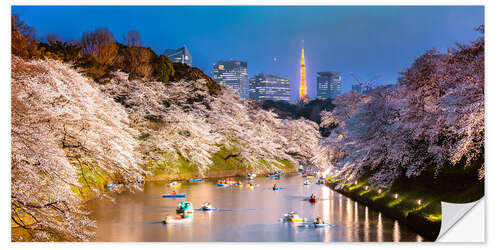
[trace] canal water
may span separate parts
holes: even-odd
[[[280,180],[260,176],[253,181],[258,186],[253,189],[226,187],[216,187],[216,180],[204,180],[200,183],[183,183],[181,187],[175,188],[178,193],[185,193],[187,198],[162,198],[163,194],[173,192],[166,182],[146,182],[142,192],[116,194],[114,202],[103,200],[95,201],[90,204],[92,217],[97,221],[96,241],[173,241],[204,242],[208,241],[275,242],[299,241],[304,242],[347,242],[370,241],[374,242],[389,241],[407,241],[411,242],[425,241],[425,239],[398,222],[340,194],[323,185],[313,184],[309,186],[303,185],[304,178],[299,175],[282,176]],[[176,205],[182,201],[191,201],[196,209],[191,219],[179,224],[163,224],[162,222],[169,215],[175,216]],[[310,222],[300,223],[280,222],[284,214],[292,209],[302,217],[308,218]],[[317,215],[330,224],[325,228],[314,228],[309,225]],[[204,201],[208,201],[218,209],[209,213],[199,210]],[[313,204],[306,199],[313,193],[320,197],[319,203]],[[282,188],[276,192],[272,190],[275,182]],[[245,185],[246,179],[240,178]]]

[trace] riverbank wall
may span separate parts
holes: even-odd
[[[441,226],[441,220],[432,221],[415,212],[406,212],[394,206],[391,206],[392,203],[387,203],[375,198],[376,196],[365,195],[371,191],[366,190],[359,192],[362,187],[350,189],[347,185],[341,188],[337,188],[335,183],[327,183],[326,185],[333,190],[348,197],[353,200],[378,211],[387,216],[396,220],[405,225],[427,239],[433,241],[436,239],[439,234]],[[380,192],[372,191],[378,194]]]

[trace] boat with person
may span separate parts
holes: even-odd
[[[319,215],[318,217],[317,215],[316,219],[315,219],[313,224],[315,228],[323,228],[327,225],[326,224]]]
[[[202,179],[200,178],[198,179],[192,179],[188,180],[188,182],[193,183],[198,182],[202,182]]]
[[[178,182],[174,182],[176,181],[169,183],[169,186],[174,187],[180,187],[182,184]]]
[[[293,211],[288,212],[290,213],[284,214],[283,220],[285,221],[292,222],[302,222],[305,220],[302,218],[297,214]]]
[[[176,212],[179,213],[193,213],[194,211],[192,203],[187,201],[182,201],[177,205]]]
[[[206,211],[212,211],[216,210],[216,208],[212,206],[209,202],[205,202],[201,207],[201,210]]]
[[[174,192],[170,194],[165,194],[161,196],[164,198],[185,198],[186,196],[186,194],[178,194],[175,192]]]
[[[313,203],[317,203],[318,201],[318,199],[316,195],[312,194],[309,198],[309,200],[308,198],[309,202]]]
[[[249,172],[246,177],[247,180],[253,180],[256,176],[256,174],[252,172]]]
[[[307,186],[312,184],[311,183],[311,182],[307,180],[303,183],[303,184]]]
[[[225,187],[230,186],[224,181],[226,180],[218,180],[216,185],[220,187]]]

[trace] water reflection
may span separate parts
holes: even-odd
[[[301,176],[281,177],[278,183],[283,189],[273,192],[271,188],[275,181],[268,178],[256,178],[255,183],[261,185],[253,190],[242,188],[227,188],[215,187],[216,180],[211,180],[200,183],[184,183],[176,192],[187,194],[187,199],[163,199],[161,195],[172,190],[162,182],[145,183],[144,192],[126,193],[117,196],[115,203],[104,201],[94,201],[89,205],[98,224],[96,241],[323,241],[327,242],[344,241],[424,241],[424,239],[407,228],[375,211],[343,196],[322,185],[313,185],[304,188]],[[187,223],[163,225],[162,221],[169,215],[174,215],[177,203],[184,200],[191,201],[197,210],[207,200],[219,209],[212,212],[195,211],[191,222]],[[312,221],[318,215],[331,224],[329,228],[319,229],[298,224],[283,223],[278,220],[291,209]],[[318,194],[321,199],[317,204],[308,203],[307,198],[312,193]]]
[[[368,207],[365,207],[365,211],[364,230],[364,241],[369,241],[370,229],[369,212]]]
[[[382,242],[383,240],[383,228],[382,215],[379,211],[377,221],[377,240],[378,242]]]
[[[393,241],[395,242],[399,242],[400,240],[400,233],[399,224],[397,220],[394,221],[393,232]]]

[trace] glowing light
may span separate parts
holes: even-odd
[[[358,181],[355,181],[355,185],[359,184],[358,183]]]
[[[381,194],[382,193],[382,189],[378,189],[378,194]]]
[[[394,196],[395,199],[398,199],[399,197],[398,193],[397,195],[396,193]]]
[[[418,205],[422,205],[423,201],[422,203],[422,200],[418,200],[417,203]]]
[[[306,76],[305,59],[304,52],[304,48],[302,45],[301,58],[300,79],[300,88],[299,90],[300,100],[304,102],[304,103],[307,102],[307,93]]]
[[[365,185],[364,190],[368,190],[369,188],[370,187],[366,186]]]
[[[224,65],[220,65],[217,67],[221,70],[225,69],[224,68]]]

